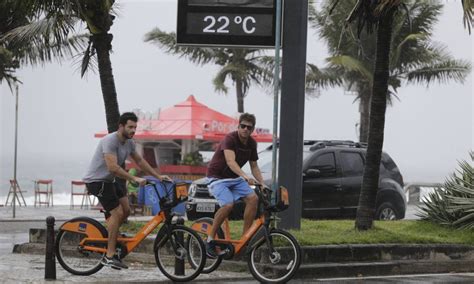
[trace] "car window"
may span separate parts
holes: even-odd
[[[390,171],[398,171],[397,167],[395,163],[387,154],[383,153],[381,159],[381,164],[383,164],[384,168]]]
[[[336,170],[335,157],[333,152],[328,152],[330,153],[325,153],[318,156],[310,162],[309,169],[316,169],[320,171],[319,177],[331,177],[336,176]]]
[[[357,152],[346,152],[344,151],[340,153],[342,169],[343,169],[343,175],[346,176],[360,176],[363,174],[364,166],[363,160],[361,155]]]

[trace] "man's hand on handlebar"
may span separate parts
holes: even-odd
[[[133,177],[133,183],[138,184],[140,186],[145,186],[147,182],[147,180],[143,178],[139,177]]]
[[[247,176],[242,177],[244,178],[249,185],[259,185],[259,184],[255,179],[247,177]]]
[[[165,175],[160,175],[160,180],[163,181],[173,182],[173,181],[169,176]]]

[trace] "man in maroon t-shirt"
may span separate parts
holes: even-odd
[[[234,202],[242,198],[246,206],[245,205],[243,234],[249,229],[255,217],[258,203],[258,197],[249,186],[256,183],[255,178],[260,184],[264,185],[262,175],[257,163],[258,158],[257,149],[257,143],[251,136],[256,124],[256,117],[251,114],[245,113],[240,116],[238,130],[227,134],[216,150],[211,161],[208,166],[207,176],[209,185],[209,191],[218,201],[220,208],[215,214],[213,225],[206,244],[208,257],[213,258],[217,257],[215,246],[213,239],[219,227],[232,211]],[[248,162],[250,163],[251,171],[255,179],[249,177],[240,169]]]

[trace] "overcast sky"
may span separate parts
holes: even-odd
[[[111,58],[121,112],[139,108],[145,111],[152,111],[171,106],[194,94],[197,100],[228,115],[236,115],[236,102],[233,86],[228,82],[229,92],[228,96],[216,94],[211,82],[218,68],[214,66],[198,67],[185,60],[166,54],[153,45],[143,42],[144,35],[156,26],[166,31],[176,31],[176,1],[120,1],[120,13],[112,28],[114,38]],[[93,137],[94,133],[106,129],[104,107],[98,74],[89,73],[85,79],[80,78],[76,60],[47,64],[43,67],[24,67],[17,74],[23,83],[20,87],[19,152],[20,159],[63,156],[73,163],[78,159],[88,160],[98,141]],[[399,166],[407,181],[441,181],[456,168],[457,160],[466,159],[473,146],[473,87],[471,74],[464,85],[453,83],[447,85],[413,86],[399,88],[399,100],[387,112],[384,149],[391,155]],[[343,88],[324,90],[320,98],[306,100],[304,139],[357,139],[355,127],[359,117],[357,104],[353,103],[354,97],[344,93]],[[434,32],[434,39],[447,45],[449,51],[457,58],[472,61],[473,39],[463,27],[461,1],[443,1],[446,5]],[[0,84],[1,130],[0,146],[2,163],[13,164],[14,134],[14,99],[7,86]],[[257,114],[257,126],[272,129],[273,98],[257,87],[251,87],[245,102],[245,111]],[[309,30],[308,61],[322,66],[327,53],[324,43],[319,42],[314,30]]]

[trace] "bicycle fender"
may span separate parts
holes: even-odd
[[[208,217],[203,217],[194,221],[192,225],[191,224],[191,229],[192,229],[197,232],[202,233],[209,235],[212,227],[213,221],[213,219]]]
[[[165,223],[160,229],[157,234],[154,241],[154,245],[153,246],[154,250],[156,250],[158,244],[163,238],[167,233],[168,227],[167,223],[166,225]]]
[[[80,233],[85,234],[90,238],[102,238],[103,236],[108,237],[108,233],[104,226],[94,219],[87,217],[78,217],[70,220],[61,225],[60,230]]]

